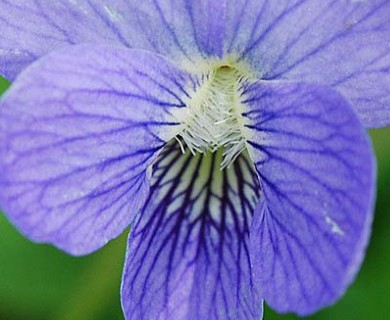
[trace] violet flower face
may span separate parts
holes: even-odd
[[[262,298],[277,311],[307,315],[333,303],[341,297],[359,270],[370,233],[375,193],[375,160],[365,129],[390,125],[390,1],[316,0],[186,0],[77,0],[1,0],[0,5],[0,73],[15,83],[0,101],[0,206],[13,224],[31,240],[52,244],[73,255],[84,255],[96,250],[131,226],[122,285],[122,304],[126,319],[190,320],[195,319],[262,319]]]

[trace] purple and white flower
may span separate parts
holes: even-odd
[[[370,234],[375,194],[375,160],[365,129],[390,125],[390,0],[321,0],[103,0],[1,0],[0,5],[0,73],[14,82],[0,101],[0,206],[18,229],[33,241],[50,243],[73,255],[84,255],[97,250],[131,226],[122,285],[122,304],[126,319],[188,320],[193,319],[261,319],[263,299],[277,311],[307,315],[333,303],[343,294],[359,270]]]

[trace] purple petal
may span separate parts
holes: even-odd
[[[51,51],[70,44],[91,43],[104,44],[113,43],[139,49],[145,49],[162,54],[178,62],[187,63],[206,56],[222,56],[223,43],[223,13],[220,2],[209,0],[194,1],[138,0],[134,1],[108,0],[102,2],[89,0],[65,1],[29,0],[21,1],[1,0],[0,5],[0,73],[12,81],[20,71],[30,63],[41,56]]]
[[[375,193],[375,166],[371,146],[360,122],[348,104],[341,96],[330,89],[311,85],[274,83],[260,83],[248,88],[246,94],[248,111],[245,115],[248,121],[248,143],[260,180],[262,191],[261,203],[256,209],[251,230],[251,255],[255,275],[264,298],[272,307],[281,312],[295,312],[301,315],[307,315],[338,300],[358,272],[364,255],[370,233]]]
[[[332,0],[285,0],[277,1],[255,0],[242,0],[231,5],[228,14],[227,29],[227,52],[238,52],[242,59],[250,62],[263,79],[284,79],[303,82],[331,85],[345,95],[351,102],[366,127],[378,127],[390,124],[390,0],[355,1],[349,0],[338,1]]]
[[[222,152],[194,156],[188,151],[183,155],[177,143],[166,146],[154,168],[151,192],[139,221],[134,224],[130,237],[122,286],[122,301],[124,312],[127,318],[140,320],[155,319],[195,320],[199,319],[220,320],[245,319],[260,320],[262,315],[262,302],[253,286],[248,244],[249,229],[253,211],[259,197],[259,185],[253,166],[247,156],[241,155],[229,169],[220,170]]]
[[[148,168],[167,140],[174,136],[176,123],[170,112],[184,106],[180,97],[186,93],[183,87],[189,77],[158,56],[142,51],[97,46],[75,46],[68,50],[49,55],[25,70],[3,98],[0,105],[0,186],[0,205],[9,218],[22,232],[35,241],[52,243],[64,250],[77,255],[94,251],[119,234],[127,227],[144,203],[148,193],[150,176]]]

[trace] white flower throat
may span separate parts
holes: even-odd
[[[187,113],[183,122],[183,128],[179,135],[192,153],[204,153],[208,151],[214,152],[221,148],[223,149],[223,159],[221,163],[221,168],[229,167],[235,160],[246,148],[246,140],[243,133],[244,123],[242,115],[243,109],[241,101],[241,87],[246,78],[239,70],[229,67],[224,66],[214,70],[208,75],[203,83],[191,98],[187,104]]]

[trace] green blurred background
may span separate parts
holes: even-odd
[[[97,253],[83,258],[71,257],[50,246],[34,244],[23,237],[14,229],[2,214],[0,214],[0,320],[123,320],[119,295],[121,275],[125,252],[126,234],[111,243]],[[363,267],[355,282],[340,301],[336,305],[326,309],[307,319],[358,320],[374,319],[379,320],[390,319],[390,234],[388,230],[390,226],[390,128],[371,131],[378,160],[378,192],[373,235]],[[270,320],[274,319],[289,320],[298,318],[291,315],[279,315],[266,308],[265,319]],[[10,84],[0,78],[0,96]]]

